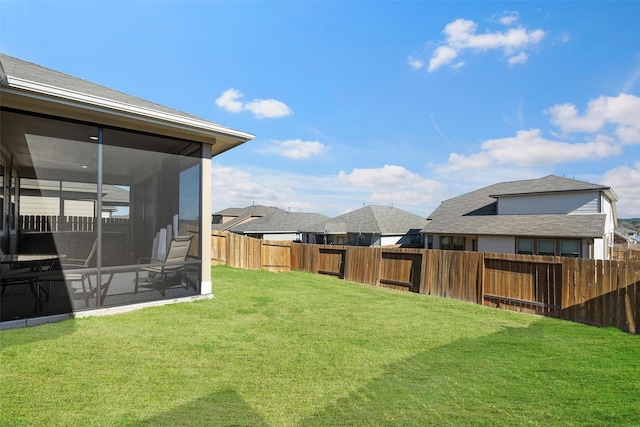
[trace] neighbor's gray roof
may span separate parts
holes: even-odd
[[[529,180],[507,182],[496,184],[490,187],[496,187],[496,191],[489,196],[494,197],[520,195],[543,194],[562,192],[591,191],[604,191],[609,193],[610,198],[617,200],[617,198],[610,187],[552,175],[549,175],[542,178]]]
[[[315,213],[296,213],[279,210],[270,214],[230,228],[228,231],[246,233],[285,232],[299,232],[319,222],[329,219],[326,215]]]
[[[398,208],[383,206],[370,205],[325,221],[319,223],[302,231],[309,232],[333,234],[358,233],[391,234],[405,234],[413,230],[420,231],[426,224],[426,219],[422,217]]]
[[[539,179],[497,183],[444,201],[428,218],[428,222],[422,233],[452,234],[503,235],[578,237],[595,237],[602,236],[606,218],[605,214],[573,215],[557,214],[535,215],[497,215],[497,204],[496,197],[515,195],[549,193],[567,191],[604,191],[613,194],[609,187],[550,175]]]
[[[117,91],[101,85],[47,68],[33,63],[0,53],[0,63],[4,73],[0,78],[4,84],[7,76],[13,77],[48,85],[54,87],[68,90],[140,107],[163,112],[179,116],[200,120],[207,120],[180,111]]]
[[[270,207],[262,205],[254,205],[246,208],[229,208],[215,213],[212,215],[227,215],[236,216],[236,218],[225,223],[221,224],[212,224],[212,229],[219,231],[227,230],[243,222],[252,217],[261,217],[269,215],[279,211],[287,212],[276,207]],[[233,214],[229,213],[233,211]]]

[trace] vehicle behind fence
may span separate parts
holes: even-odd
[[[245,269],[265,269],[273,271],[305,271],[316,274],[326,274],[350,281],[455,299],[503,309],[555,317],[595,326],[612,326],[631,333],[640,333],[640,261],[609,261],[574,258],[397,248],[315,245],[255,239],[231,233],[213,232],[212,237],[212,265],[222,264]]]

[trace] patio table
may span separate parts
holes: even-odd
[[[62,256],[55,254],[4,254],[0,256],[0,264],[5,265],[17,266],[17,268],[12,274],[12,269],[2,269],[0,276],[0,281],[3,294],[6,286],[20,284],[24,284],[28,283],[35,300],[34,313],[39,307],[42,311],[42,302],[41,293],[44,292],[48,301],[50,290],[43,289],[40,283],[39,279],[43,272],[48,272],[59,268],[59,262]]]

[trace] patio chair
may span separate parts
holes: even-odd
[[[193,236],[174,236],[171,241],[165,259],[161,260],[150,258],[140,258],[139,263],[145,260],[147,264],[156,264],[143,267],[136,270],[135,285],[135,293],[138,294],[139,284],[139,273],[145,270],[148,274],[147,283],[151,278],[153,283],[158,283],[157,279],[152,279],[153,276],[160,276],[159,280],[161,285],[160,290],[161,294],[165,297],[166,284],[166,280],[169,275],[181,274],[185,275],[185,265]]]
[[[40,276],[40,280],[47,283],[50,293],[51,287],[51,282],[80,282],[82,291],[85,301],[85,307],[89,306],[89,298],[95,292],[90,278],[91,272],[86,270],[92,266],[95,255],[97,251],[97,240],[95,240],[89,253],[86,258],[77,259],[71,258],[63,258],[60,263],[61,269]],[[76,270],[83,270],[81,271],[74,271]]]
[[[42,310],[42,301],[41,294],[44,293],[48,302],[50,295],[50,285],[48,289],[43,288],[43,277],[56,269],[56,264],[59,260],[54,256],[50,257],[46,257],[27,261],[17,261],[13,267],[9,263],[0,265],[0,293],[4,294],[7,287],[13,285],[24,285],[28,284],[35,299],[34,314],[38,309]],[[23,266],[29,264],[28,268]]]

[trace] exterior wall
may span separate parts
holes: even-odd
[[[282,241],[293,241],[297,240],[298,235],[299,234],[294,232],[291,232],[287,233],[264,233],[262,238],[265,240]]]
[[[610,249],[613,245],[614,241],[615,221],[616,222],[614,211],[613,202],[610,200],[603,194],[601,198],[602,200],[602,212],[606,214],[604,234],[604,241],[605,243],[602,254],[602,258],[595,258],[598,259],[602,259],[606,260],[610,259]]]
[[[615,228],[615,220],[613,210],[613,204],[607,197],[603,195],[602,198],[602,212],[606,214],[605,227],[605,231],[604,229],[605,234],[613,233]]]
[[[592,253],[593,249],[593,245],[590,239],[582,239],[581,244],[581,257],[584,258],[593,258],[593,254]]]
[[[593,258],[596,259],[608,259],[608,257],[606,253],[608,248],[605,241],[607,239],[596,238],[595,240],[594,238],[593,251]]]
[[[431,248],[434,249],[440,249],[440,243],[439,239],[440,235],[435,234],[437,235],[427,235],[425,238],[425,248],[429,249],[429,243],[428,243],[431,239]]]
[[[64,205],[64,212],[65,216],[70,216],[93,217],[95,214],[95,202],[91,201],[65,200]]]
[[[583,193],[567,193],[547,195],[533,195],[506,197],[500,197],[498,200],[498,215],[535,214],[583,214],[600,213],[600,198],[598,193],[592,192],[587,192]]]
[[[21,215],[51,215],[58,216],[60,212],[60,205],[58,197],[44,197],[22,196],[20,198],[21,207],[20,211]],[[93,212],[89,216],[93,216]]]
[[[410,243],[410,241],[408,237],[401,235],[392,235],[390,236],[381,236],[380,241],[380,246],[388,246],[398,244],[405,244]]]
[[[478,236],[478,251],[480,252],[503,253],[507,253],[511,254],[515,253],[515,237],[511,236]]]

